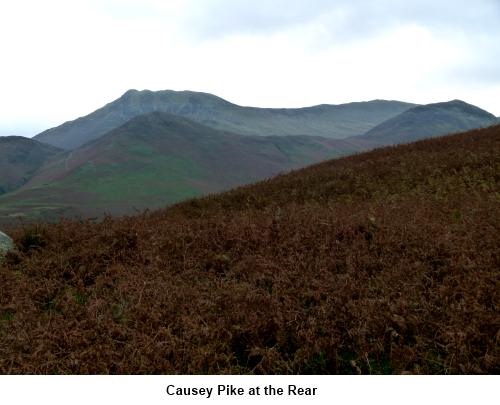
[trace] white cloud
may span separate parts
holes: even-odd
[[[311,0],[307,1],[181,0],[167,1],[109,0],[69,1],[53,0],[19,0],[0,4],[0,89],[0,135],[12,134],[32,135],[46,128],[88,113],[119,96],[129,88],[170,89],[188,89],[211,92],[240,104],[264,106],[301,106],[322,103],[337,103],[378,98],[399,99],[423,103],[458,98],[474,103],[499,115],[500,57],[499,29],[500,5],[494,0],[460,1],[341,1]]]

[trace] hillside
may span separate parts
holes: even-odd
[[[26,183],[36,170],[40,167],[50,158],[62,151],[60,149],[41,143],[31,139],[19,136],[5,136],[0,138],[0,195],[15,189]]]
[[[339,139],[361,134],[378,124],[414,106],[414,104],[392,101],[378,100],[337,105],[321,105],[312,107],[293,109],[280,109],[245,107],[236,105],[210,94],[187,91],[145,91],[129,90],[123,96],[90,114],[45,131],[34,137],[39,141],[65,149],[74,149],[107,133],[137,116],[155,111],[166,112],[185,117],[216,129],[247,135],[266,136],[303,135],[320,136]]]
[[[376,141],[376,143],[393,144],[411,142],[420,139],[445,135],[493,125],[497,123],[495,116],[475,106],[471,105],[459,100],[453,100],[453,101],[417,106],[410,109],[384,122],[368,131],[362,138],[366,140]]]
[[[500,322],[498,315],[500,289],[498,243],[499,232],[500,126],[490,128],[403,145],[333,160],[253,185],[210,197],[188,201],[162,211],[98,223],[65,221],[60,223],[10,231],[20,251],[10,255],[0,267],[0,373],[216,373],[337,373],[496,374],[500,372],[498,337]]]
[[[261,180],[285,171],[301,167],[352,151],[352,147],[340,141],[305,136],[273,137],[242,136],[213,129],[184,118],[165,113],[156,112],[137,117],[97,140],[78,149],[60,156],[43,167],[24,187],[0,199],[0,223],[10,222],[15,218],[52,220],[64,216],[101,216],[105,213],[116,215],[136,213],[145,209],[157,208],[192,197],[212,193]]]
[[[145,209],[154,209],[186,199],[241,186],[332,157],[364,151],[384,146],[490,125],[495,122],[495,117],[484,110],[457,100],[411,108],[373,128],[363,135],[337,139],[301,135],[285,136],[244,136],[214,128],[215,122],[228,123],[218,118],[231,116],[233,124],[236,110],[242,119],[239,123],[252,123],[258,126],[274,125],[274,129],[287,127],[287,132],[301,132],[300,125],[322,113],[326,120],[310,121],[319,127],[332,118],[337,124],[348,118],[354,120],[358,114],[369,120],[379,115],[385,106],[387,112],[402,107],[401,103],[379,101],[332,106],[321,106],[295,110],[278,110],[243,108],[208,94],[188,92],[171,92],[129,91],[121,98],[93,114],[62,126],[78,132],[64,135],[64,140],[82,141],[78,131],[90,126],[96,139],[47,162],[29,182],[19,189],[10,188],[11,193],[0,198],[0,227],[16,222],[56,221],[64,217],[100,217],[104,214],[117,215],[137,213]],[[194,118],[194,121],[185,117],[157,111],[135,116],[138,111],[166,108]],[[103,135],[98,134],[105,127],[112,127],[130,116],[134,118]],[[209,116],[213,116],[209,126],[199,123]],[[286,126],[298,119],[303,123],[293,127]],[[281,126],[283,116],[288,124]]]

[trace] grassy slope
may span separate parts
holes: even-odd
[[[500,373],[498,338],[500,323],[498,312],[500,284],[498,247],[499,221],[500,126],[482,130],[390,148],[323,163],[252,186],[182,204],[146,215],[96,224],[67,222],[11,232],[22,251],[0,267],[0,373],[463,373]]]
[[[259,137],[241,136],[212,129],[189,120],[164,113],[153,113],[138,117],[97,141],[65,155],[47,165],[23,188],[0,199],[0,223],[11,222],[16,215],[28,220],[40,218],[52,219],[62,215],[98,216],[106,212],[116,215],[165,206],[192,197],[223,190],[264,179],[285,171],[300,167],[351,151],[349,145],[336,141],[312,137]]]
[[[394,101],[375,100],[368,102],[353,103],[338,105],[321,105],[307,108],[289,109],[279,109],[244,107],[236,105],[210,94],[186,91],[181,92],[171,91],[142,91],[130,90],[121,97],[89,115],[48,130],[36,136],[37,140],[68,149],[73,149],[101,136],[122,125],[133,117],[155,111],[161,111],[185,117],[220,130],[229,131],[244,135],[268,136],[301,135],[321,136],[338,139],[361,134],[378,124],[414,106],[413,104]]]

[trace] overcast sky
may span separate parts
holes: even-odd
[[[118,97],[130,88],[156,90],[167,89],[211,92],[237,104],[267,107],[295,107],[326,103],[333,104],[374,99],[394,99],[422,103],[462,99],[500,116],[500,0],[170,0],[13,0],[0,2],[0,135],[14,134],[31,136],[47,128],[89,113]]]

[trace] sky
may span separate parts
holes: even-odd
[[[172,90],[192,90],[212,93],[237,104],[264,107],[299,107],[320,104],[335,104],[376,99],[389,99],[425,103],[461,99],[500,116],[500,0],[149,0],[1,0],[0,5],[0,135],[32,136],[46,129],[87,114],[119,97],[129,89]]]

